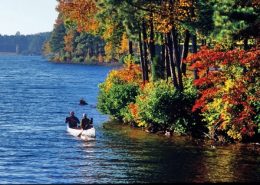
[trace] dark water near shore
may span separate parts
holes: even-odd
[[[207,145],[202,145],[188,139],[181,137],[173,139],[151,135],[141,131],[115,125],[108,129],[108,124],[103,124],[108,120],[107,116],[100,114],[96,109],[97,96],[99,83],[104,81],[105,77],[112,67],[59,64],[50,63],[39,57],[11,56],[0,56],[0,180],[1,184],[12,183],[103,183],[145,183],[168,182],[260,182],[260,163],[259,146],[239,145],[233,145],[228,147],[220,146],[213,148]],[[85,112],[94,119],[97,135],[97,140],[92,142],[85,142],[69,135],[66,131],[65,118],[72,109],[79,118]],[[90,104],[85,106],[79,106],[79,98],[84,98]]]

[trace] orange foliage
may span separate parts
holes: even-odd
[[[124,81],[128,83],[137,83],[139,85],[143,84],[142,83],[141,73],[141,69],[139,65],[135,64],[128,64],[123,68],[118,70],[117,77]]]
[[[102,54],[99,53],[98,57],[98,61],[99,63],[103,63],[104,61],[104,56],[103,58]]]
[[[71,29],[64,37],[65,49],[64,47],[65,51],[70,52],[74,51],[73,50],[73,45],[72,47],[74,36],[73,32]]]
[[[82,31],[91,32],[95,33],[96,29],[97,29],[99,24],[95,18],[95,14],[97,13],[98,9],[96,5],[96,1],[92,0],[69,0],[71,1],[65,0],[60,0],[57,9],[64,16],[65,20],[66,18],[77,23],[78,29],[78,31]]]
[[[139,111],[138,110],[138,106],[134,103],[130,103],[128,106],[129,110],[135,121],[139,119],[138,113]]]
[[[131,83],[136,84],[140,86],[142,85],[141,68],[139,65],[135,64],[127,63],[129,64],[124,65],[124,67],[120,69],[114,70],[111,71],[108,76],[105,82],[105,90],[108,91],[109,91],[112,86],[114,83],[114,82],[119,80],[120,81],[123,83]]]

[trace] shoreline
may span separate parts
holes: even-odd
[[[17,56],[20,55],[15,52],[0,52],[0,56]]]
[[[90,65],[95,66],[106,66],[111,67],[109,66],[114,67],[119,67],[123,66],[123,64],[118,62],[101,62],[103,63],[99,62],[82,62],[78,63],[69,61],[57,61],[47,60],[51,63],[58,64],[65,64],[80,65],[88,65],[92,66]]]
[[[219,147],[232,147],[230,146],[237,147],[242,147],[251,148],[252,151],[255,151],[260,152],[260,143],[258,142],[226,142],[216,141],[212,139],[205,137],[197,138],[190,135],[183,135],[175,133],[171,133],[171,135],[165,135],[165,133],[159,132],[161,131],[155,133],[147,132],[144,128],[134,127],[128,124],[113,119],[109,119],[109,120],[103,123],[103,128],[108,129],[109,129],[109,125],[111,124],[111,127],[119,127],[120,129],[124,129],[126,133],[133,132],[141,132],[143,136],[144,135],[150,137],[158,137],[163,140],[168,140],[173,142],[177,139],[178,140],[182,140],[193,144],[197,146],[207,146],[212,148],[215,149]],[[133,135],[132,133],[131,136]]]

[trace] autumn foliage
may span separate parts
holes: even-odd
[[[105,83],[105,90],[108,91],[109,91],[111,87],[115,84],[119,84],[128,83],[134,84],[138,86],[139,86],[142,84],[141,71],[140,65],[135,64],[131,63],[126,63],[123,68],[116,70],[112,70],[109,74],[107,78],[104,83]]]
[[[138,95],[141,84],[142,86],[141,70],[140,66],[131,62],[131,60],[127,60],[125,65],[121,68],[116,70],[111,70],[107,77],[105,81],[99,85],[99,90],[100,88],[98,99],[98,104],[97,106],[100,111],[106,114],[108,114],[118,119],[123,119],[128,109],[127,110],[128,105],[135,102],[135,97]]]
[[[64,20],[68,19],[71,21],[75,21],[77,25],[78,31],[95,32],[98,26],[98,22],[95,18],[95,14],[97,13],[98,9],[94,0],[60,0],[57,9],[63,16],[64,18],[63,17]]]
[[[199,109],[207,122],[209,127],[212,132],[217,131],[221,131],[234,140],[242,140],[255,135],[259,126],[259,122],[255,119],[259,106],[257,109],[255,102],[259,102],[260,93],[259,88],[259,57],[260,51],[255,49],[247,51],[237,49],[224,52],[206,48],[203,48],[196,54],[189,56],[187,60],[191,65],[191,69],[197,69],[198,71],[199,79],[193,81],[199,90],[200,97],[196,101],[195,105],[193,107],[193,111],[198,110]]]
[[[172,1],[170,4],[170,1],[162,1],[159,6],[158,4],[156,10],[153,16],[155,27],[156,30],[162,33],[166,33],[170,32],[172,28],[180,25],[180,23],[188,20],[193,22],[196,18],[196,3],[195,1],[185,0],[179,0],[177,1]],[[146,18],[149,19],[150,17]]]

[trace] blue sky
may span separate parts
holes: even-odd
[[[40,32],[52,31],[55,21],[57,17],[58,13],[55,9],[57,5],[57,0],[0,0],[0,35],[14,35],[18,30],[23,35],[39,33]]]

